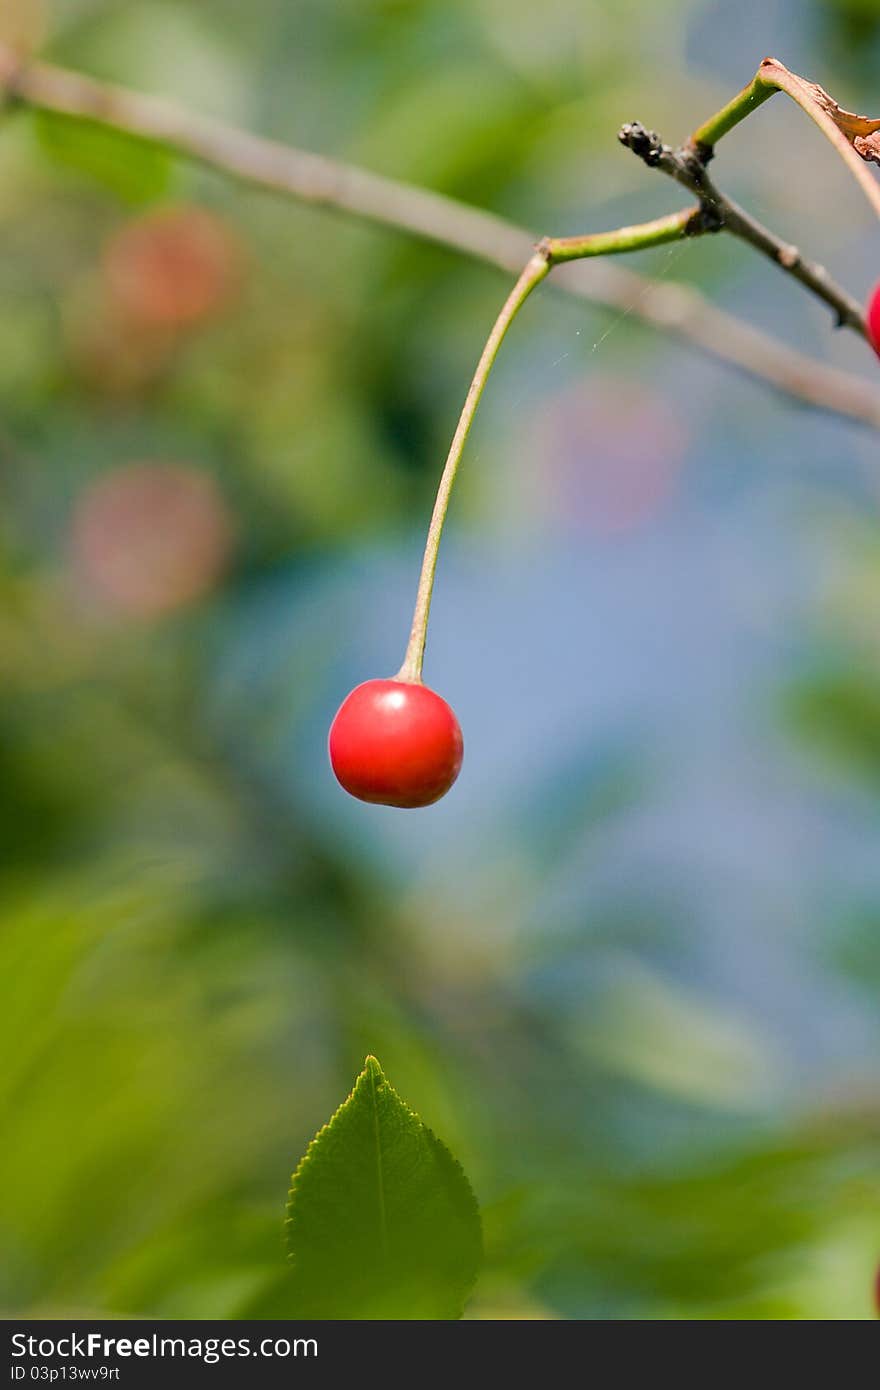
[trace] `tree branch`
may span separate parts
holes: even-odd
[[[210,120],[165,101],[107,84],[43,62],[22,62],[10,48],[0,44],[0,91],[9,100],[77,119],[90,120],[170,149],[252,185],[416,235],[517,275],[534,250],[535,235],[494,215],[434,192],[406,184]],[[553,284],[593,303],[631,315],[664,332],[682,338],[712,356],[806,404],[880,430],[880,395],[864,380],[822,365],[719,309],[690,287],[654,281],[603,260],[589,266],[565,265],[553,276]]]
[[[862,306],[831,278],[825,268],[809,260],[795,247],[783,241],[718,189],[712,181],[705,167],[709,155],[704,149],[699,155],[691,145],[675,151],[637,121],[622,126],[618,138],[650,167],[660,169],[698,197],[705,218],[714,222],[715,230],[726,230],[749,244],[797,280],[833,310],[838,326],[851,327],[867,340],[868,334]]]

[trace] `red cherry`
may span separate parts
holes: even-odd
[[[877,283],[869,298],[867,309],[867,324],[869,338],[876,352],[880,355],[880,283]]]
[[[104,250],[104,275],[112,303],[132,325],[184,329],[203,321],[232,297],[241,271],[239,248],[227,226],[205,208],[180,206],[155,209],[122,226],[112,237]]]
[[[395,679],[374,679],[357,686],[348,696],[336,714],[329,735],[329,756],[336,778],[347,792],[363,801],[400,807],[427,806],[443,796],[457,779],[463,756],[462,734],[454,711],[441,697],[423,684]]]

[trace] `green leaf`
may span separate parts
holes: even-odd
[[[474,1282],[481,1257],[481,1224],[475,1197],[460,1166],[447,1149],[397,1095],[374,1058],[369,1056],[350,1096],[314,1138],[293,1176],[287,1207],[287,1243],[292,1262],[293,1316],[328,1319],[452,1319],[460,1317],[464,1302]]]
[[[160,146],[86,119],[72,118],[45,111],[37,111],[33,116],[37,137],[44,151],[53,161],[86,174],[107,186],[124,201],[131,204],[150,202],[165,194],[169,186],[173,165],[172,157]]]

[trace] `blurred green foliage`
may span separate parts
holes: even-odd
[[[701,915],[659,866],[650,882],[623,877],[613,902],[549,891],[570,862],[637,817],[656,792],[638,732],[580,761],[558,745],[515,816],[494,816],[475,888],[459,863],[420,876],[370,839],[369,822],[337,820],[302,749],[318,746],[349,671],[343,649],[360,640],[350,557],[419,537],[466,379],[504,287],[501,278],[445,252],[256,194],[96,128],[7,111],[0,127],[0,880],[0,1308],[9,1312],[235,1318],[273,1311],[284,1260],[281,1226],[290,1167],[371,1051],[466,1167],[485,1211],[486,1266],[470,1311],[476,1317],[866,1319],[880,1242],[880,1119],[876,1069],[802,1096],[803,1070],[767,1093],[774,1060],[759,1027],[721,1002],[718,978],[680,969],[679,943]],[[423,182],[560,234],[621,221],[634,208],[662,210],[664,191],[619,160],[613,136],[621,118],[639,113],[675,135],[730,95],[726,77],[688,58],[690,26],[717,22],[717,5],[514,0],[257,0],[245,7],[230,0],[49,3],[33,37],[54,60],[175,98],[264,132]],[[836,779],[868,774],[874,810],[880,761],[880,671],[849,587],[773,700],[807,762],[830,748]],[[609,319],[548,301],[530,315],[531,334],[511,437],[551,379],[533,375],[536,339],[583,381]],[[839,905],[839,949],[801,945],[833,993],[855,980],[878,1022],[877,896]],[[818,36],[835,27],[837,75],[857,84],[871,21],[855,4],[781,7],[822,73]],[[485,468],[464,471],[456,516],[490,527],[505,464],[486,430],[473,445]],[[602,369],[634,378],[660,369],[658,345],[626,321],[603,348]],[[227,258],[184,216],[174,245],[124,235],[165,205],[208,213]],[[714,425],[699,447],[701,464],[744,416],[699,382]],[[720,267],[713,248],[693,250],[687,277],[743,285],[737,250]],[[774,175],[745,174],[730,163],[779,212]],[[203,285],[201,309],[174,299],[180,278]],[[738,80],[744,81],[776,36],[761,32]],[[871,563],[841,545],[854,584]],[[394,633],[368,676],[399,657]],[[404,638],[410,593],[391,596]]]

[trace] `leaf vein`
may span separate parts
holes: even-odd
[[[387,1260],[388,1252],[388,1239],[384,1176],[376,1086],[376,1080],[375,1067],[370,1066],[371,1095],[373,1108],[374,1130],[375,1137],[381,1238],[383,1258]]]

